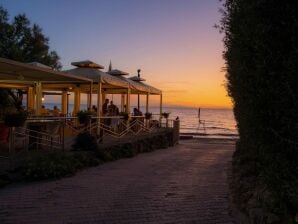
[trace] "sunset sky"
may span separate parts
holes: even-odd
[[[50,39],[50,45],[52,49],[57,51],[61,58],[63,69],[69,69],[72,61],[88,59],[103,65],[107,68],[111,59],[113,68],[120,69],[134,75],[139,67],[142,71],[142,76],[151,84],[163,90],[165,105],[180,105],[196,107],[232,107],[224,86],[225,80],[222,70],[224,63],[222,56],[223,47],[222,36],[213,25],[219,22],[221,16],[219,12],[220,4],[218,0],[96,0],[74,0],[70,1],[64,0],[45,0],[41,1],[33,0],[20,1],[14,0],[1,0],[0,5],[6,8],[11,16],[21,13],[25,13],[31,21],[40,25],[45,33]]]

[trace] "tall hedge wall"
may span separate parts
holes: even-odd
[[[298,211],[297,193],[298,189],[298,68],[298,10],[297,1],[263,0],[227,0],[223,2],[224,10],[221,28],[225,35],[224,41],[225,47],[224,57],[226,61],[227,75],[226,73],[228,91],[234,102],[234,112],[238,127],[240,136],[234,159],[238,161],[240,167],[249,165],[251,170],[247,174],[263,179],[278,200],[280,207],[294,213]]]

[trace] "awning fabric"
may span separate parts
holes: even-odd
[[[66,73],[74,75],[78,77],[83,77],[94,80],[92,81],[96,83],[100,80],[99,79],[100,77],[103,84],[108,84],[114,86],[126,88],[130,87],[129,86],[128,82],[125,81],[119,78],[108,74],[97,69],[92,68],[88,68],[78,67],[80,68],[76,68],[64,71],[66,72]]]
[[[61,82],[90,82],[93,80],[83,77],[79,77],[69,74],[63,72],[57,71],[43,67],[32,65],[11,60],[4,58],[0,58],[0,80],[9,82],[10,81],[31,81],[50,82],[54,81],[58,83]]]

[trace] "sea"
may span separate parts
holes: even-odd
[[[169,119],[175,119],[178,117],[180,121],[180,135],[185,135],[192,136],[195,138],[215,138],[234,139],[238,139],[238,133],[236,123],[232,109],[222,109],[200,108],[200,119],[199,116],[198,108],[182,107],[164,107],[162,112],[166,112],[170,113]],[[150,112],[156,117],[159,112],[159,107],[150,107]],[[52,109],[56,103],[45,103],[46,108]],[[82,103],[81,108],[83,110],[87,110],[87,105]],[[74,105],[70,104],[69,107],[69,111],[72,111]],[[142,107],[140,109],[144,112],[146,108]]]

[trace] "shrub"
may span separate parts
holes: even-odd
[[[26,177],[30,179],[34,179],[39,180],[37,179],[59,178],[65,176],[74,174],[75,173],[77,169],[81,167],[81,164],[71,156],[66,154],[67,153],[59,152],[51,152],[51,153],[40,155],[36,157],[30,159],[25,162],[24,173]]]
[[[27,118],[28,114],[27,112],[16,112],[14,113],[10,113],[6,114],[4,118],[4,123],[5,121],[6,126],[11,127],[18,127],[23,126]]]
[[[137,153],[136,149],[133,148],[134,146],[130,144],[125,144],[117,147],[113,147],[110,153],[113,157],[114,159],[129,158],[133,157],[138,154]]]
[[[90,112],[86,111],[79,111],[77,114],[78,118],[80,123],[83,124],[87,125],[91,119],[92,114]]]
[[[227,79],[227,87],[234,104],[234,112],[239,132],[240,139],[237,145],[234,160],[238,161],[234,163],[235,169],[244,178],[248,176],[254,176],[266,184],[277,202],[272,210],[278,211],[279,216],[286,220],[287,213],[294,216],[298,209],[298,192],[297,188],[298,180],[298,144],[297,140],[298,132],[298,108],[297,104],[298,92],[297,83],[298,59],[298,9],[295,1],[266,1],[254,0],[250,1],[236,0],[226,0],[224,4],[226,10],[222,22],[222,30],[225,34],[224,40],[225,48],[224,57],[226,61]],[[253,191],[255,186],[251,186]]]
[[[85,132],[78,134],[75,139],[75,142],[72,146],[73,150],[93,151],[96,150],[97,146],[96,138],[93,136],[88,132]]]
[[[112,161],[115,159],[111,156],[110,151],[110,150],[98,148],[95,153],[96,158],[97,158],[102,161],[106,162],[111,161]]]
[[[85,152],[82,151],[78,152],[74,152],[72,155],[75,160],[80,164],[80,167],[78,168],[91,167],[96,166],[102,163],[96,156],[96,154],[91,152]]]

